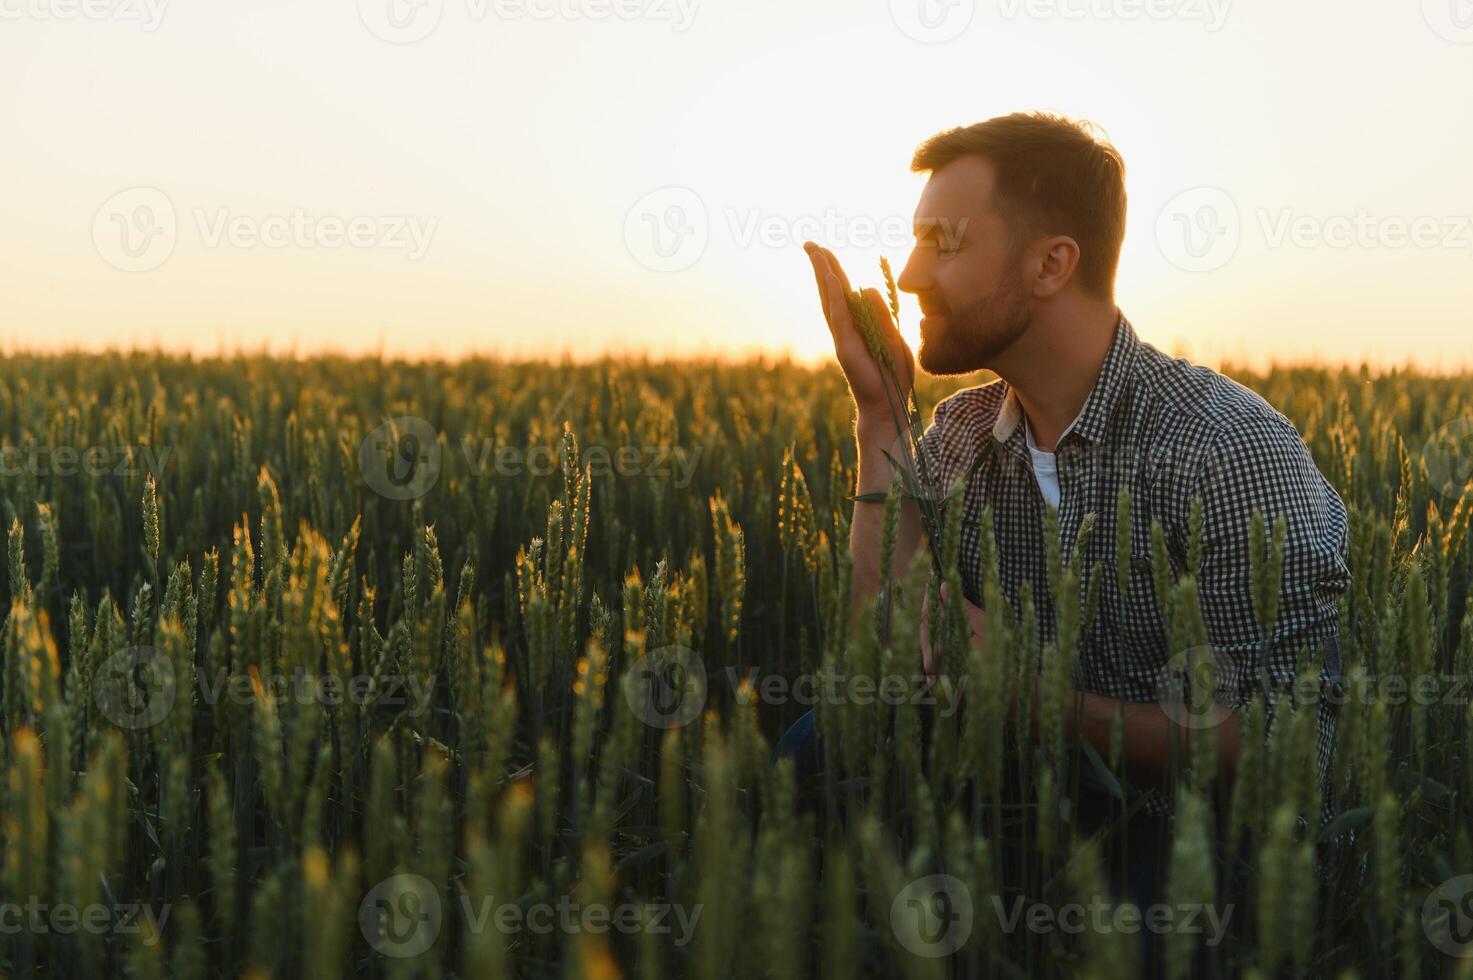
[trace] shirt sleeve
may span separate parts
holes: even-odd
[[[1219,677],[1218,702],[1238,710],[1257,697],[1263,699],[1271,718],[1277,703],[1293,703],[1288,694],[1302,664],[1301,653],[1321,657],[1316,711],[1317,753],[1321,824],[1331,818],[1330,774],[1338,717],[1338,702],[1328,686],[1342,678],[1338,637],[1339,599],[1351,583],[1347,565],[1347,518],[1343,502],[1319,471],[1293,424],[1282,413],[1241,420],[1219,435],[1205,458],[1199,488],[1203,498],[1202,551],[1198,583],[1200,604]],[[1273,524],[1281,513],[1286,520],[1282,575],[1273,627],[1265,649],[1253,604],[1249,556],[1250,522],[1255,508],[1264,514],[1265,556],[1271,547]]]
[[[947,432],[947,418],[954,395],[943,399],[935,406],[932,423],[924,430],[919,445],[917,466],[929,480],[933,487],[944,488],[954,463],[955,452],[948,444],[948,435],[953,442],[956,434]]]
[[[961,494],[964,488],[956,482],[970,475],[987,444],[996,411],[988,407],[996,401],[997,392],[989,390],[991,386],[958,390],[937,403],[933,412],[933,422],[921,436],[916,467],[923,468],[930,492],[939,499],[945,499],[949,491]]]
[[[1347,519],[1343,503],[1321,475],[1293,424],[1280,414],[1245,417],[1221,431],[1206,455],[1197,489],[1202,494],[1202,550],[1198,589],[1209,642],[1218,661],[1224,703],[1240,709],[1267,684],[1272,691],[1287,691],[1297,675],[1302,650],[1318,656],[1327,646],[1322,682],[1339,676],[1337,635],[1340,597],[1351,582],[1346,562]],[[1263,513],[1267,554],[1275,520],[1282,514],[1287,519],[1282,576],[1272,632],[1264,652],[1262,627],[1255,616],[1249,557],[1251,520],[1255,509]]]

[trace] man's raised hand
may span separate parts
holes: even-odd
[[[805,248],[812,265],[824,314],[834,342],[836,356],[854,397],[861,427],[867,422],[893,424],[896,412],[903,419],[914,377],[914,357],[908,345],[899,333],[883,296],[877,288],[864,289],[863,295],[874,311],[895,368],[894,380],[872,357],[850,313],[847,297],[851,288],[847,277],[832,252],[808,241]]]

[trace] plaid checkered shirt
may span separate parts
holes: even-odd
[[[1151,523],[1159,520],[1174,576],[1188,568],[1191,498],[1202,495],[1199,602],[1218,677],[1217,703],[1239,709],[1261,693],[1260,662],[1264,634],[1255,616],[1250,581],[1249,541],[1251,514],[1259,508],[1270,529],[1278,514],[1286,514],[1287,530],[1278,613],[1266,648],[1268,683],[1280,691],[1294,682],[1303,650],[1322,658],[1321,684],[1339,677],[1338,600],[1347,587],[1347,513],[1337,493],[1322,476],[1293,424],[1259,395],[1214,371],[1165,354],[1140,340],[1122,313],[1095,385],[1075,422],[1055,448],[1061,497],[1058,516],[1063,560],[1068,562],[1082,521],[1092,512],[1097,522],[1081,559],[1082,581],[1098,561],[1103,576],[1095,619],[1081,639],[1075,687],[1126,701],[1160,703],[1170,651],[1169,630],[1157,605],[1151,574]],[[990,504],[1002,589],[1015,614],[1021,615],[1020,586],[1031,580],[1041,645],[1053,639],[1055,624],[1044,550],[1045,502],[1030,465],[1020,402],[1002,380],[954,392],[939,403],[921,444],[933,487],[948,488],[965,476],[959,571],[969,599],[980,604],[981,516]],[[1329,768],[1336,723],[1334,699],[1321,697],[1318,705],[1317,750],[1323,821],[1330,819]],[[1116,503],[1121,484],[1131,490],[1130,587],[1124,599],[1117,588]],[[1169,813],[1172,804],[1163,790],[1145,788],[1144,808],[1151,814]]]

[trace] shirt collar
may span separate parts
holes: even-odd
[[[1026,444],[1031,453],[1036,453],[1046,452],[1040,449],[1032,436],[1026,413],[1023,413],[1022,424]],[[1065,429],[1055,443],[1055,449],[1074,428],[1080,417],[1076,416]],[[1050,450],[1047,455],[1054,455],[1054,451]]]
[[[1099,441],[1112,411],[1127,383],[1139,344],[1138,338],[1127,318],[1120,312],[1112,341],[1090,394],[1079,414],[1065,431],[1064,435],[1074,432],[1079,438],[1092,443]],[[1013,389],[1009,384],[993,428],[993,436],[997,442],[1006,444],[1016,437],[1022,438],[1023,410]],[[1062,435],[1056,443],[1056,449],[1063,441]]]

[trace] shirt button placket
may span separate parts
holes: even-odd
[[[1078,467],[1076,447],[1070,444],[1058,446],[1057,465],[1060,493],[1060,545],[1061,559],[1065,564],[1070,560],[1076,534],[1082,520],[1082,503],[1075,478]]]

